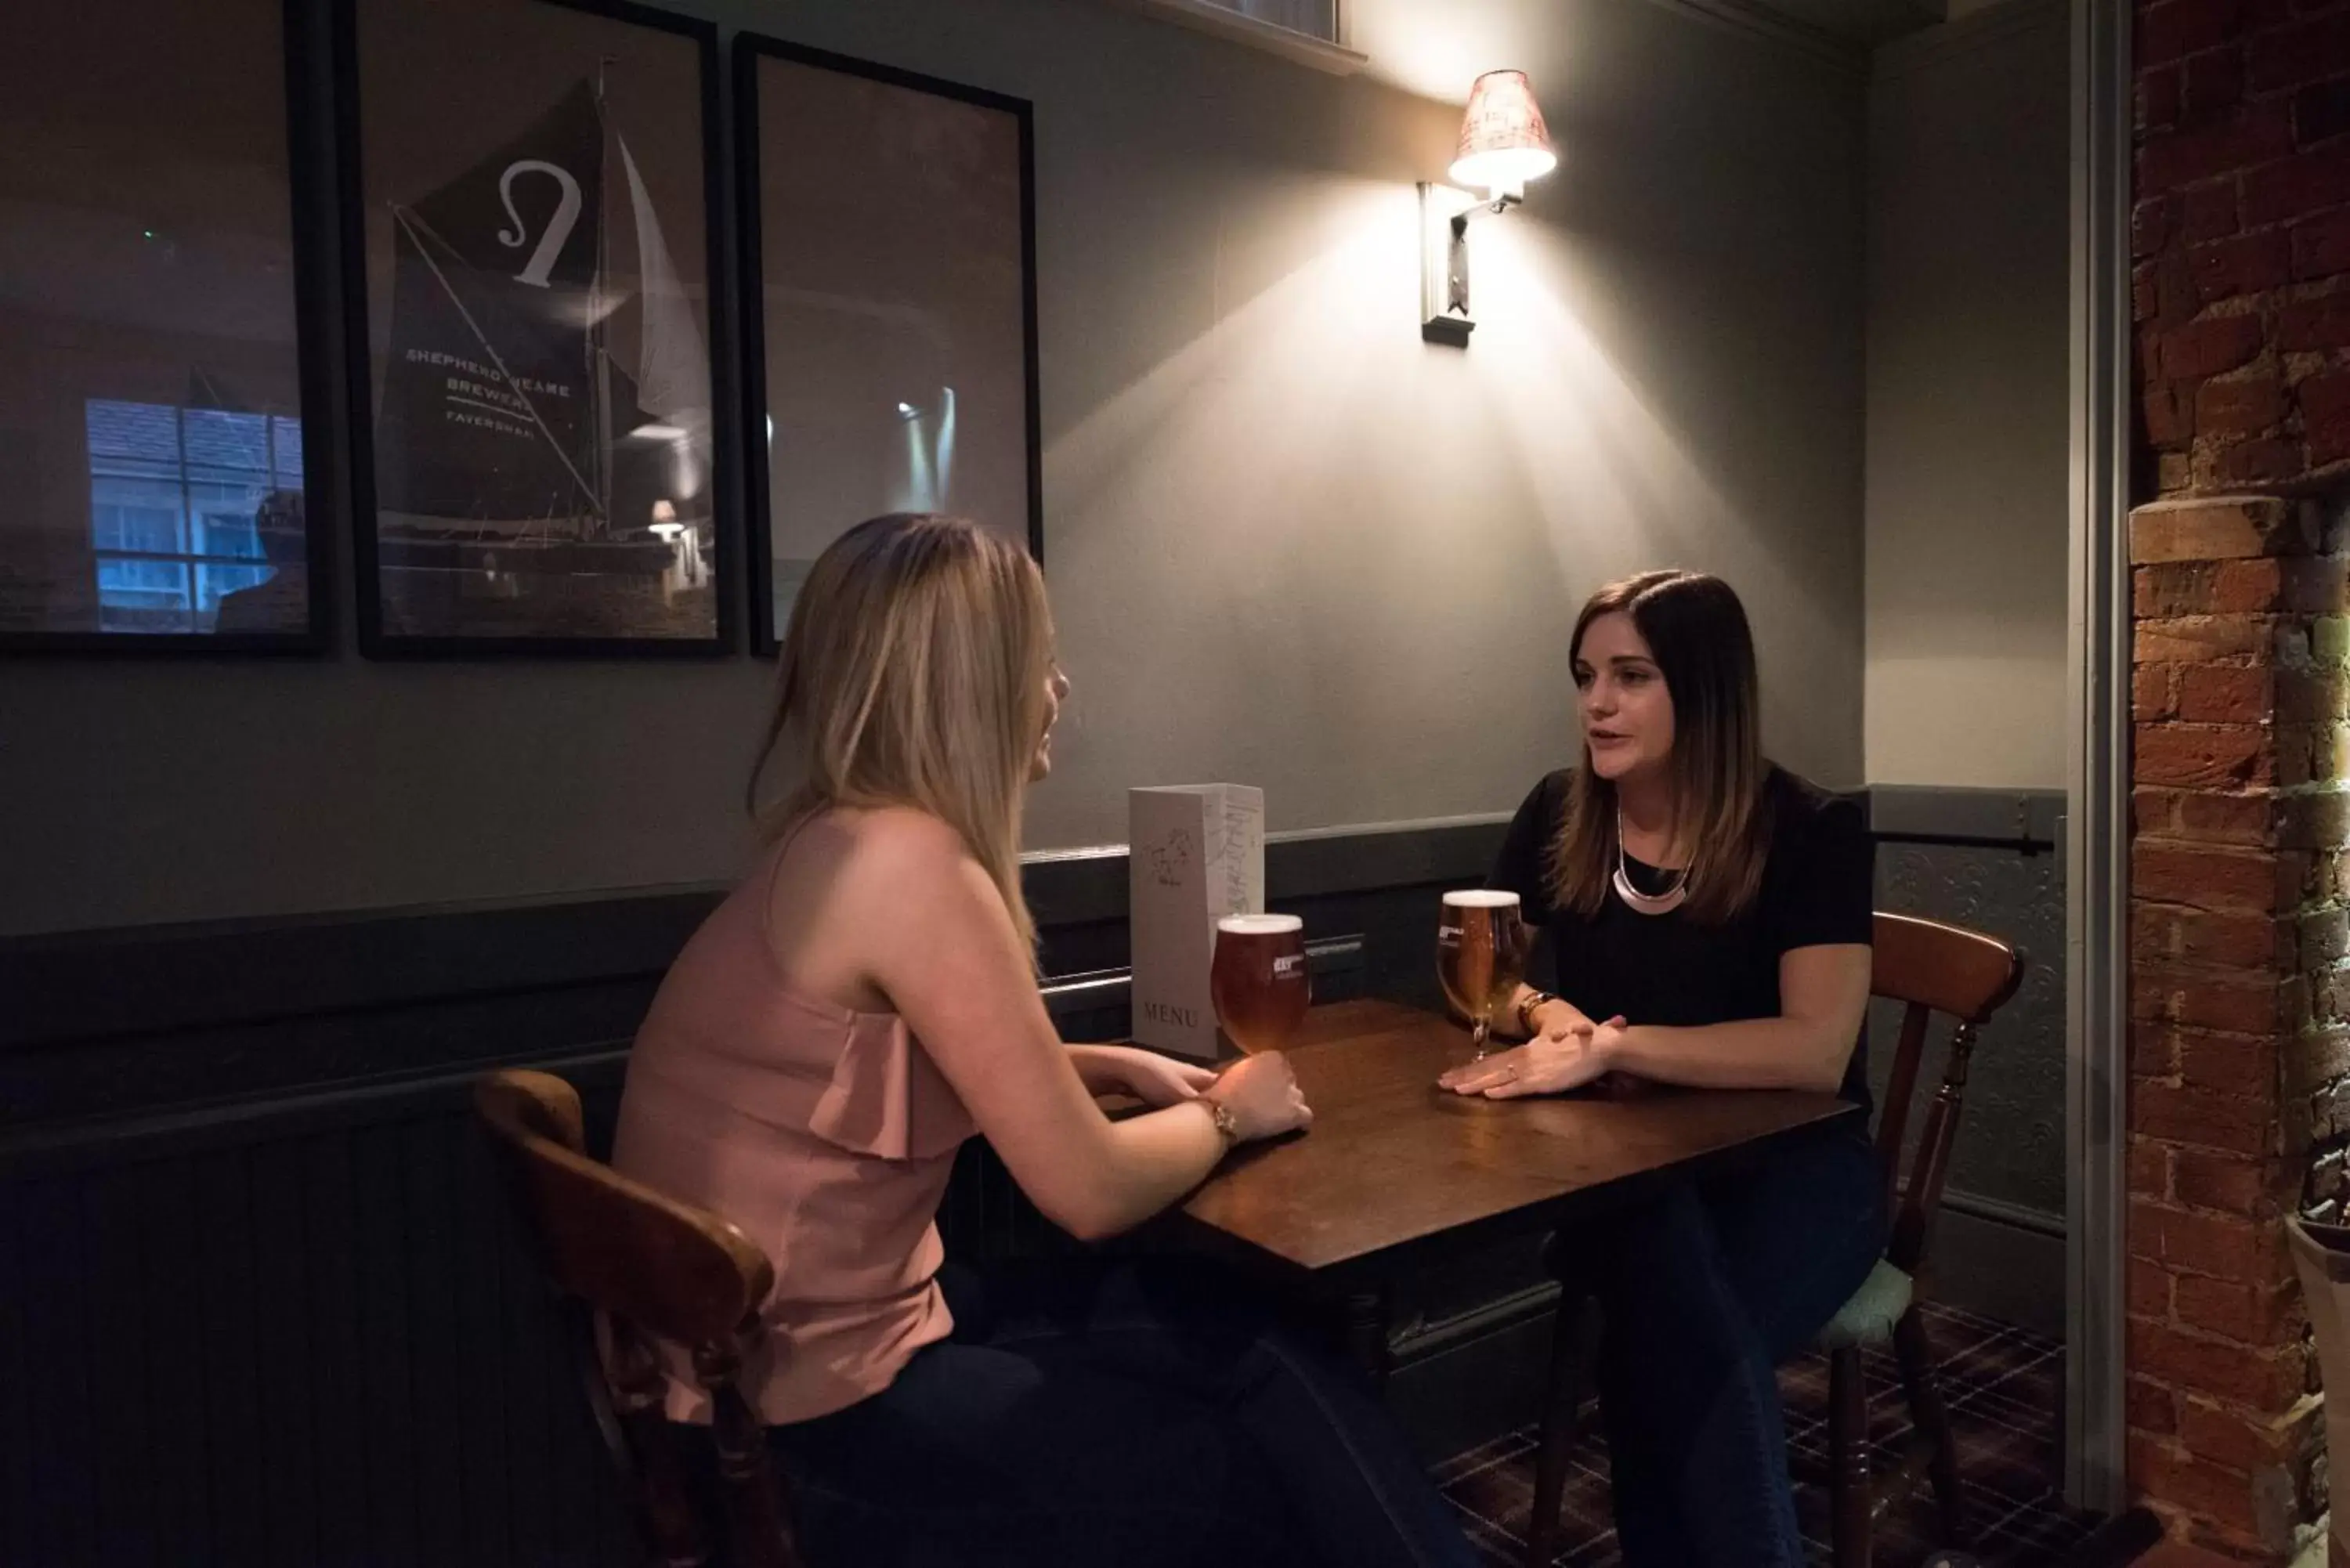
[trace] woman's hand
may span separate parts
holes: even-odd
[[[1205,1097],[1231,1111],[1239,1140],[1245,1142],[1274,1137],[1310,1125],[1313,1118],[1286,1056],[1278,1051],[1249,1055],[1229,1065]]]
[[[1519,1046],[1451,1069],[1440,1077],[1440,1085],[1456,1093],[1498,1098],[1570,1091],[1587,1085],[1614,1069],[1613,1053],[1626,1025],[1620,1016],[1599,1024],[1577,1023],[1555,1027]]]
[[[1097,1094],[1124,1092],[1156,1110],[1191,1099],[1217,1081],[1217,1075],[1210,1069],[1147,1050],[1123,1046],[1099,1045],[1071,1048],[1088,1088]]]

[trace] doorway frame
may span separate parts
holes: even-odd
[[[2132,138],[2129,0],[2071,0],[2071,431],[2066,867],[2067,1249],[2065,1490],[2074,1506],[2117,1513],[2126,1500],[2125,1383],[2127,1072],[2131,598],[2128,553],[2130,340],[2128,224]]]

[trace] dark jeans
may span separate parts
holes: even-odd
[[[941,1275],[958,1324],[951,1339],[919,1351],[887,1390],[844,1411],[773,1431],[772,1439],[793,1481],[803,1542],[813,1568],[1173,1568],[1177,1567],[1469,1568],[1474,1560],[1457,1524],[1386,1414],[1352,1372],[1277,1326],[1264,1311],[1199,1263],[1078,1260]]]
[[[1802,1568],[1806,1559],[1795,1525],[1775,1366],[1825,1327],[1880,1257],[1887,1230],[1882,1168],[1867,1143],[1840,1132],[1789,1147],[1757,1166],[1715,1181],[1685,1181],[1567,1245],[1598,1296],[1606,1324],[1596,1377],[1611,1458],[1616,1513],[1625,1568]]]

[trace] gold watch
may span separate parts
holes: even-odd
[[[1519,1006],[1517,1020],[1522,1033],[1530,1038],[1537,1032],[1533,1014],[1538,1007],[1558,999],[1556,993],[1537,990],[1532,992]]]

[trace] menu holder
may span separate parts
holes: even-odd
[[[1264,897],[1263,790],[1250,785],[1211,784],[1183,786],[1137,787],[1129,791],[1129,893],[1133,1036],[1140,1044],[1203,1062],[1232,1054],[1220,1036],[1210,990],[1215,925],[1225,915],[1261,912]]]

